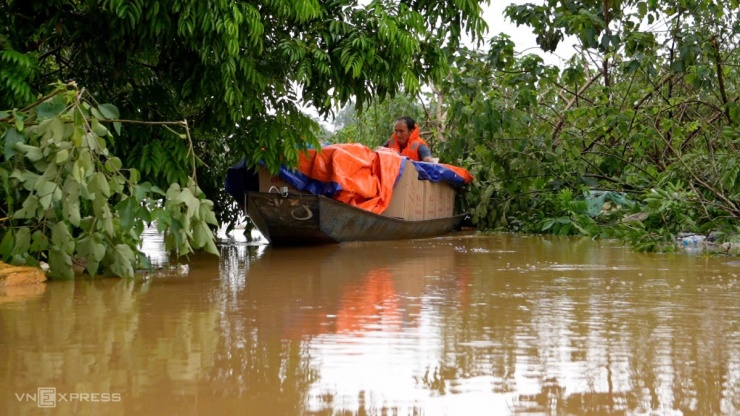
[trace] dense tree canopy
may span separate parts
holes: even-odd
[[[322,116],[354,97],[360,106],[374,96],[418,89],[421,84],[440,77],[447,68],[443,48],[455,48],[462,33],[478,38],[485,29],[478,0],[376,0],[360,4],[355,0],[259,0],[242,1],[158,0],[67,0],[39,1],[11,0],[0,3],[2,16],[7,16],[0,25],[0,108],[20,107],[47,90],[49,82],[73,80],[94,93],[99,102],[116,103],[123,118],[142,120],[187,120],[193,131],[197,155],[207,168],[199,178],[204,191],[215,200],[227,165],[247,154],[252,165],[262,160],[275,169],[281,161],[294,162],[300,149],[316,144],[317,124],[301,111],[304,104],[312,105]],[[127,128],[111,148],[123,158],[124,165],[138,168],[145,178],[162,185],[187,178],[187,146],[154,128]]]

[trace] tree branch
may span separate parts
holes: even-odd
[[[589,80],[584,86],[580,88],[578,92],[567,104],[552,134],[552,138],[553,142],[552,147],[555,148],[559,145],[557,138],[561,130],[565,120],[565,114],[575,103],[578,97],[584,92],[599,78],[604,74],[600,72]]]
[[[52,93],[43,97],[31,104],[27,106],[20,110],[20,112],[27,112],[51,98],[67,91],[62,89],[57,89]],[[70,87],[77,90],[77,84],[73,81],[63,85],[66,87]],[[9,121],[13,119],[13,115],[0,119],[0,123]]]
[[[593,100],[591,100],[585,97],[578,92],[576,92],[572,91],[565,86],[562,85],[556,81],[553,81],[553,84],[570,94],[576,96],[582,100],[583,100],[593,105],[594,104]],[[566,98],[561,95],[561,98],[567,100]]]
[[[636,112],[647,100],[667,82],[669,82],[675,75],[671,74],[666,77],[657,85],[650,91],[643,96],[631,109]],[[591,142],[588,147],[587,146],[582,152],[588,152],[598,143],[605,137],[610,134],[614,127],[610,125],[605,132]],[[683,77],[683,75],[680,76]]]

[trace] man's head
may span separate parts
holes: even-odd
[[[406,145],[413,130],[415,126],[415,122],[412,118],[408,117],[402,117],[397,119],[395,125],[395,132],[396,138],[398,142],[402,147]]]

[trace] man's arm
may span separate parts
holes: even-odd
[[[422,144],[418,147],[418,148],[417,152],[421,161],[425,162],[434,163],[434,161],[432,157],[431,152],[427,146]]]

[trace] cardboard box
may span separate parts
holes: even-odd
[[[437,218],[445,218],[450,217],[454,215],[455,201],[455,189],[451,186],[447,184],[439,184],[441,185],[439,189],[440,195],[439,201],[441,201],[437,203]]]
[[[424,190],[424,218],[425,220],[449,217],[453,216],[454,206],[454,201],[455,193],[454,188],[447,184],[442,182],[437,183],[429,181],[422,181]]]
[[[423,181],[418,181],[418,174],[415,168],[409,162],[394,187],[392,199],[388,207],[381,215],[408,220],[420,220],[424,219],[424,194]]]
[[[294,193],[303,193],[290,185],[285,181],[281,178],[277,176],[272,176],[268,170],[264,167],[260,167],[258,174],[259,180],[259,192],[271,192],[275,193],[281,191],[282,187],[287,187],[288,191]]]
[[[424,218],[425,220],[437,218],[437,203],[439,199],[437,190],[435,186],[439,184],[426,180],[422,181],[424,190]]]

